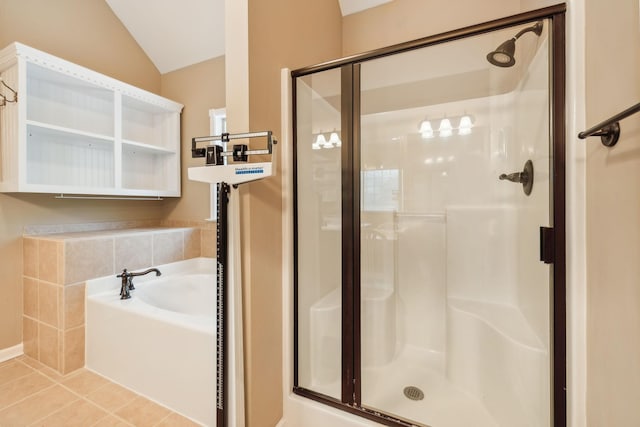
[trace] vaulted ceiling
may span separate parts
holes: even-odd
[[[224,55],[225,43],[224,0],[105,0],[116,15],[162,74],[219,56]],[[355,13],[392,1],[393,0],[338,0],[343,16]]]

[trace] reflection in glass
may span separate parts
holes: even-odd
[[[336,131],[329,135],[326,130],[339,129],[341,125],[340,102],[340,70],[331,70],[296,79],[297,111],[297,142],[296,146],[297,162],[297,202],[299,214],[297,220],[298,243],[297,247],[298,313],[298,386],[339,399],[341,392],[341,275],[341,154],[335,139],[338,135]]]

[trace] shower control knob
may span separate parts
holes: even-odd
[[[526,196],[531,194],[534,179],[533,166],[531,160],[527,160],[525,164],[522,172],[517,172],[509,174],[502,174],[498,176],[499,180],[505,180],[517,183],[521,183],[523,186],[523,190]]]
[[[526,182],[527,180],[527,176],[521,172],[515,172],[517,173],[505,174],[501,174],[499,177],[500,180],[507,180],[512,182],[521,183]]]

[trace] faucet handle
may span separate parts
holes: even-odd
[[[531,160],[527,160],[522,171],[508,174],[504,174],[499,175],[498,180],[505,180],[513,182],[522,184],[524,193],[528,196],[531,194],[534,178],[533,164]]]
[[[125,267],[120,275],[119,273],[116,277],[122,279],[122,283],[120,293],[120,299],[128,299],[131,297],[129,291],[135,289],[132,282],[132,273],[128,272]]]
[[[120,274],[115,277],[124,279],[123,280],[123,286],[129,287],[127,288],[130,290],[135,290],[135,288],[133,284],[133,279],[134,273],[128,272],[126,268],[124,268],[121,274]],[[124,283],[126,279],[126,285]]]
[[[504,174],[499,175],[499,180],[506,180],[517,183],[524,183],[527,179],[525,174],[521,172],[514,172],[516,173],[506,174],[502,173]]]
[[[156,268],[151,268],[142,272],[128,272],[125,267],[120,275],[119,273],[116,277],[122,279],[122,284],[120,293],[121,299],[126,299],[130,298],[129,290],[135,290],[133,282],[133,277],[145,275],[151,272],[155,272],[156,276],[160,276],[161,272]]]

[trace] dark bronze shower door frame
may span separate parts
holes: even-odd
[[[551,25],[550,113],[552,146],[552,231],[547,235],[553,248],[552,260],[551,321],[553,332],[551,345],[552,353],[552,422],[554,427],[567,426],[566,407],[566,263],[565,214],[565,78],[565,17],[566,7],[564,3],[380,49],[362,54],[292,71],[293,86],[294,158],[293,163],[294,185],[294,393],[389,426],[412,426],[416,424],[361,407],[360,260],[360,220],[359,216],[360,196],[360,125],[359,121],[360,63],[365,61],[536,21],[549,18]],[[343,97],[342,102],[342,292],[342,377],[341,400],[336,399],[299,386],[298,377],[298,236],[296,126],[296,78],[310,74],[341,67]]]

